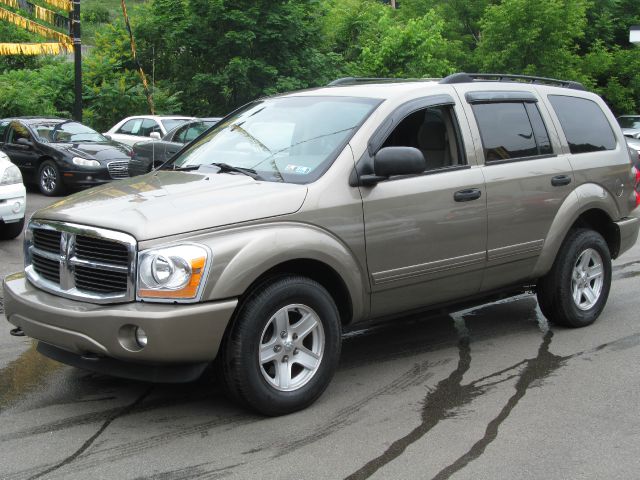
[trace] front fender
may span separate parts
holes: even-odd
[[[538,278],[544,275],[550,270],[565,237],[578,218],[586,211],[595,209],[605,212],[611,221],[618,220],[621,216],[617,205],[611,194],[602,186],[592,183],[582,184],[568,195],[555,216],[545,240],[542,251],[535,266],[533,274],[534,278]]]
[[[269,270],[285,262],[304,259],[321,262],[330,267],[341,277],[350,294],[354,321],[363,318],[366,313],[368,304],[365,288],[367,277],[348,247],[327,231],[312,225],[286,222],[257,226],[252,226],[235,229],[210,238],[205,242],[213,252],[212,266],[205,290],[203,300],[217,300],[237,297],[243,294],[256,279]]]

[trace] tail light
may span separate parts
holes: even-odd
[[[640,206],[640,170],[638,166],[633,166],[631,170],[632,174],[634,190],[635,198],[635,205],[636,207]]]

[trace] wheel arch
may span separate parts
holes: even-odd
[[[605,189],[595,184],[584,184],[577,188],[565,199],[552,223],[544,243],[543,249],[534,270],[534,277],[540,277],[544,275],[550,270],[564,240],[572,229],[579,228],[587,228],[595,231],[602,235],[608,245],[612,258],[616,258],[620,249],[620,233],[614,221],[620,217],[620,213],[615,201]]]

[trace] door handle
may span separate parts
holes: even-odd
[[[475,200],[481,198],[481,190],[476,188],[471,188],[473,189],[468,189],[462,190],[455,192],[454,197],[455,202],[463,202]]]
[[[567,175],[560,175],[552,177],[551,181],[551,185],[554,186],[563,186],[568,185],[571,181],[571,177]]]

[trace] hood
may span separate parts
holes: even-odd
[[[131,148],[117,142],[99,143],[85,142],[87,143],[56,143],[48,144],[49,147],[62,152],[70,156],[79,156],[84,158],[97,160],[103,162],[117,160],[129,160]]]
[[[33,218],[68,222],[116,230],[131,234],[139,241],[293,213],[302,206],[308,189],[303,185],[257,181],[245,175],[192,172],[159,171],[111,183],[69,196],[37,212]]]

